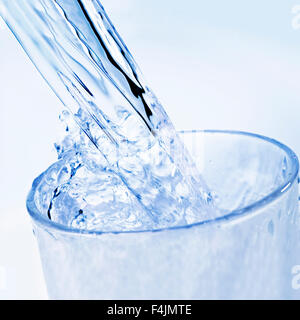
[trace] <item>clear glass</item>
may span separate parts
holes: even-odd
[[[27,202],[28,209],[33,221],[34,230],[39,246],[44,273],[50,298],[57,299],[288,299],[297,298],[297,293],[292,287],[292,267],[300,262],[299,257],[298,174],[299,165],[296,155],[287,147],[274,140],[248,133],[225,131],[193,131],[180,134],[197,163],[200,171],[214,195],[216,204],[224,214],[218,218],[200,222],[196,224],[153,231],[147,230],[140,232],[98,232],[70,229],[49,220],[38,211],[35,204],[35,191],[38,185],[43,182],[43,174],[35,180]]]

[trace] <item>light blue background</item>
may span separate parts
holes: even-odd
[[[291,147],[300,155],[300,31],[297,27],[296,15],[291,10],[300,4],[300,0],[185,0],[102,0],[103,4],[129,48],[135,57],[151,87],[160,99],[178,129],[229,129],[244,130],[262,134],[278,139]],[[0,244],[0,298],[46,298],[36,246],[25,207],[25,198],[33,179],[56,159],[53,143],[58,135],[58,114],[61,107],[58,100],[43,81],[7,28],[2,26],[0,30],[0,194]]]

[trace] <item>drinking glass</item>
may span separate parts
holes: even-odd
[[[229,131],[209,131],[186,131],[180,134],[196,163],[199,170],[211,191],[215,206],[222,214],[215,218],[209,218],[194,224],[155,230],[124,232],[105,232],[73,229],[50,220],[38,210],[36,203],[39,196],[38,187],[44,183],[45,172],[35,180],[27,201],[27,207],[33,223],[34,232],[38,242],[49,297],[55,299],[290,299],[300,297],[299,293],[292,284],[294,276],[292,272],[295,265],[300,264],[299,248],[298,177],[299,164],[295,153],[284,145],[274,140],[254,134]]]

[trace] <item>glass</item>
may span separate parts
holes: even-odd
[[[213,193],[217,207],[224,212],[221,217],[189,225],[153,231],[105,233],[70,229],[49,220],[38,211],[35,202],[36,187],[43,182],[43,174],[35,180],[27,202],[27,206],[33,222],[34,231],[38,242],[45,277],[50,298],[57,299],[262,299],[288,299],[297,298],[298,292],[292,288],[292,267],[300,263],[299,247],[298,186],[297,179],[299,166],[297,157],[289,148],[274,140],[253,134],[228,131],[192,131],[180,134],[197,163],[200,171]]]

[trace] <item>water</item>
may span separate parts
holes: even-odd
[[[163,108],[144,80],[134,59],[116,31],[98,0],[0,0],[1,15],[37,68],[68,110],[63,113],[61,117],[66,127],[66,137],[56,145],[59,161],[53,166],[45,184],[41,188],[37,201],[43,213],[53,220],[74,227],[104,230],[132,230],[147,228],[158,228],[195,222],[213,215],[211,195]]]
[[[293,289],[291,269],[299,263],[299,246],[298,177],[298,159],[290,149],[273,140],[255,135],[236,132],[208,132],[188,133],[183,135],[187,146],[196,145],[191,150],[191,154],[196,157],[203,152],[202,143],[205,143],[205,157],[202,164],[203,177],[216,193],[215,202],[221,209],[230,214],[204,224],[197,224],[192,227],[183,226],[174,230],[169,229],[162,232],[113,233],[85,235],[80,232],[69,233],[63,232],[53,224],[48,224],[41,220],[34,200],[35,194],[40,200],[41,190],[52,175],[46,173],[36,181],[28,199],[27,207],[32,218],[35,234],[38,241],[46,281],[50,298],[55,299],[245,299],[285,299],[299,296],[299,292]],[[51,167],[51,171],[56,173],[61,165],[57,164],[57,168]]]

